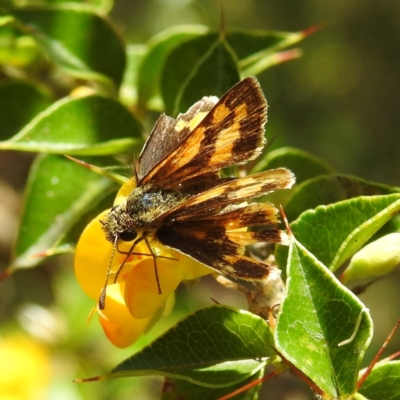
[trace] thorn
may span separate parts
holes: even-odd
[[[52,254],[48,251],[50,250],[48,250],[35,254],[31,255],[28,257],[33,259],[46,257]]]
[[[358,381],[356,387],[357,391],[358,391],[366,379],[369,375],[371,371],[378,361],[381,355],[391,340],[394,335],[400,324],[400,318],[396,323],[394,327],[389,335],[376,355],[362,376]]]
[[[82,160],[80,160],[72,156],[68,155],[64,155],[65,157],[74,162],[85,167],[85,168],[92,169],[96,167],[86,162]]]
[[[323,22],[323,23],[318,24],[310,27],[302,31],[301,32],[304,37],[311,36],[309,35],[313,34],[323,28],[329,24],[327,22]]]
[[[290,227],[289,223],[286,216],[282,205],[280,205],[281,215],[282,213],[282,218],[284,222],[289,235],[289,236],[293,236],[293,234]]]
[[[290,49],[292,50],[283,51],[275,54],[274,56],[278,62],[279,63],[287,62],[301,57],[303,54],[303,52],[299,49]]]
[[[73,380],[73,382],[78,383],[91,382],[103,380],[105,378],[99,377],[91,377],[93,378],[77,379]]]
[[[0,283],[6,280],[12,273],[12,269],[8,268],[7,269],[3,271],[0,275]]]
[[[362,285],[358,285],[351,288],[351,291],[358,296],[359,295],[363,293],[373,284],[382,279],[384,278],[382,277],[378,277]],[[342,284],[343,283],[343,279],[342,274],[339,278],[339,280]]]

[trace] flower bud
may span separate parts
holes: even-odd
[[[400,264],[400,233],[392,233],[382,237],[375,241],[367,245],[353,256],[348,267],[342,275],[342,282],[346,282],[352,279],[367,278],[375,276],[382,276],[388,274]]]

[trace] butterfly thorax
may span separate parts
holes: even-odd
[[[169,211],[183,202],[190,196],[184,191],[143,186],[134,189],[125,202],[112,208],[105,221],[102,222],[106,237],[110,242],[114,242],[116,238],[122,238],[130,233],[136,233],[139,237],[144,232],[150,233],[156,231],[163,222],[162,216],[166,215]]]

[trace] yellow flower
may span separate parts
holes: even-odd
[[[0,340],[0,352],[2,361],[0,364],[0,398],[10,400],[32,400],[46,397],[47,388],[49,384],[51,372],[51,366],[49,356],[43,346],[30,338],[21,335],[5,335]]]
[[[131,255],[120,271],[119,270],[132,244],[125,242],[119,243],[113,258],[112,256],[113,246],[105,237],[100,221],[105,219],[110,210],[106,210],[89,223],[82,234],[77,245],[75,260],[75,273],[78,281],[85,293],[97,303],[105,283],[109,266],[111,270],[107,286],[104,310],[98,310],[100,322],[109,340],[118,347],[125,347],[137,340],[139,336],[152,326],[160,317],[171,309],[174,301],[174,292],[182,280],[188,280],[212,273],[212,270],[206,267],[190,258],[171,249],[156,245],[151,248],[158,255],[157,262],[157,272],[162,294],[159,293],[153,259],[144,241],[138,243],[134,250],[135,254]],[[134,181],[129,180],[118,192],[114,205],[119,204],[124,201],[134,187]]]

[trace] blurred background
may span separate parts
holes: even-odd
[[[368,180],[400,186],[400,8],[397,0],[366,2],[361,0],[326,2],[315,0],[296,1],[242,0],[114,0],[109,17],[129,43],[144,43],[165,28],[180,24],[202,24],[218,29],[222,4],[227,28],[298,31],[320,24],[322,28],[299,45],[304,54],[301,58],[267,70],[259,78],[270,106],[266,137],[278,136],[272,147],[289,146],[301,148],[325,159],[339,172],[353,174]],[[71,380],[105,373],[136,349],[117,350],[105,338],[95,317],[88,325],[87,318],[93,304],[86,299],[74,279],[71,255],[52,259],[37,269],[18,272],[0,285],[0,359],[16,360],[15,365],[0,365],[0,398],[6,372],[26,366],[27,375],[24,379],[30,389],[25,392],[20,384],[15,387],[16,399],[129,399],[156,399],[161,380],[139,378],[102,383],[76,384]],[[0,271],[7,266],[12,256],[12,245],[17,234],[19,214],[23,203],[22,195],[33,156],[25,153],[0,152]],[[361,298],[371,311],[376,330],[374,339],[363,365],[371,359],[399,317],[399,271],[371,286]],[[280,394],[278,386],[286,387],[293,382],[289,376],[269,382],[263,393],[263,399],[287,400],[312,398],[306,390],[302,395],[297,389],[305,386],[295,380],[293,393]],[[400,349],[400,339],[389,345],[386,356]],[[165,328],[161,327],[143,340],[147,342]],[[181,309],[167,324],[188,310]],[[19,5],[44,2],[20,1]]]

